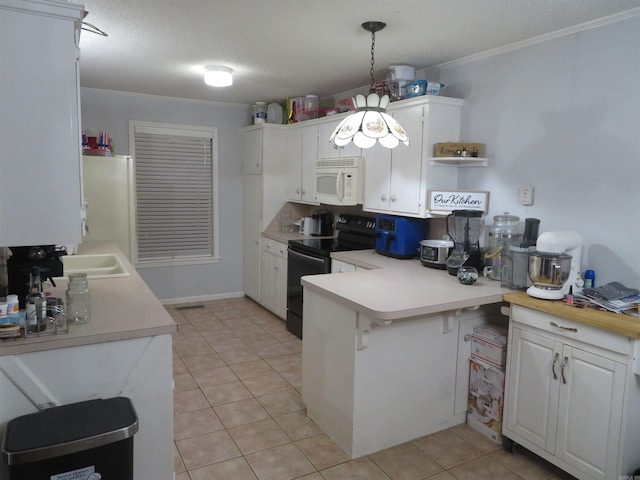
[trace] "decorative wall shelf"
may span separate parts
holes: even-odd
[[[433,157],[429,160],[430,165],[437,166],[460,167],[486,167],[488,164],[488,158],[476,157]]]

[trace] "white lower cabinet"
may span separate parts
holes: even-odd
[[[261,271],[261,286],[260,303],[266,308],[274,313],[282,319],[286,319],[287,297],[287,245],[268,238],[263,237],[263,247]]]
[[[630,475],[640,464],[640,441],[638,433],[638,386],[632,368],[634,340],[555,316],[513,305],[510,324],[503,435],[546,459],[580,479],[616,479],[621,475]]]

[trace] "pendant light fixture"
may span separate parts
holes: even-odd
[[[346,145],[351,141],[359,148],[370,148],[378,142],[386,148],[395,148],[401,142],[409,146],[409,140],[403,127],[392,117],[385,112],[389,102],[389,96],[385,95],[381,97],[375,92],[374,83],[374,61],[375,33],[383,29],[387,24],[377,21],[369,21],[362,24],[362,28],[371,33],[370,91],[367,97],[361,94],[357,95],[354,100],[356,110],[341,122],[334,131],[329,141],[340,147]]]

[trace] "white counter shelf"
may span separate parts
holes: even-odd
[[[433,166],[456,167],[484,167],[488,166],[488,158],[480,157],[431,157],[429,163]]]

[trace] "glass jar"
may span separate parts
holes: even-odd
[[[502,255],[504,250],[510,245],[519,247],[522,242],[522,225],[517,217],[506,212],[502,215],[497,215],[493,217],[494,221],[493,225],[489,225],[487,228],[486,249],[484,258],[485,268],[485,275],[492,280],[501,280],[502,264]]]
[[[89,322],[91,314],[91,306],[90,293],[86,273],[73,273],[68,276],[69,279],[68,288],[66,292],[66,305],[65,312],[69,323],[74,324],[81,324]]]

